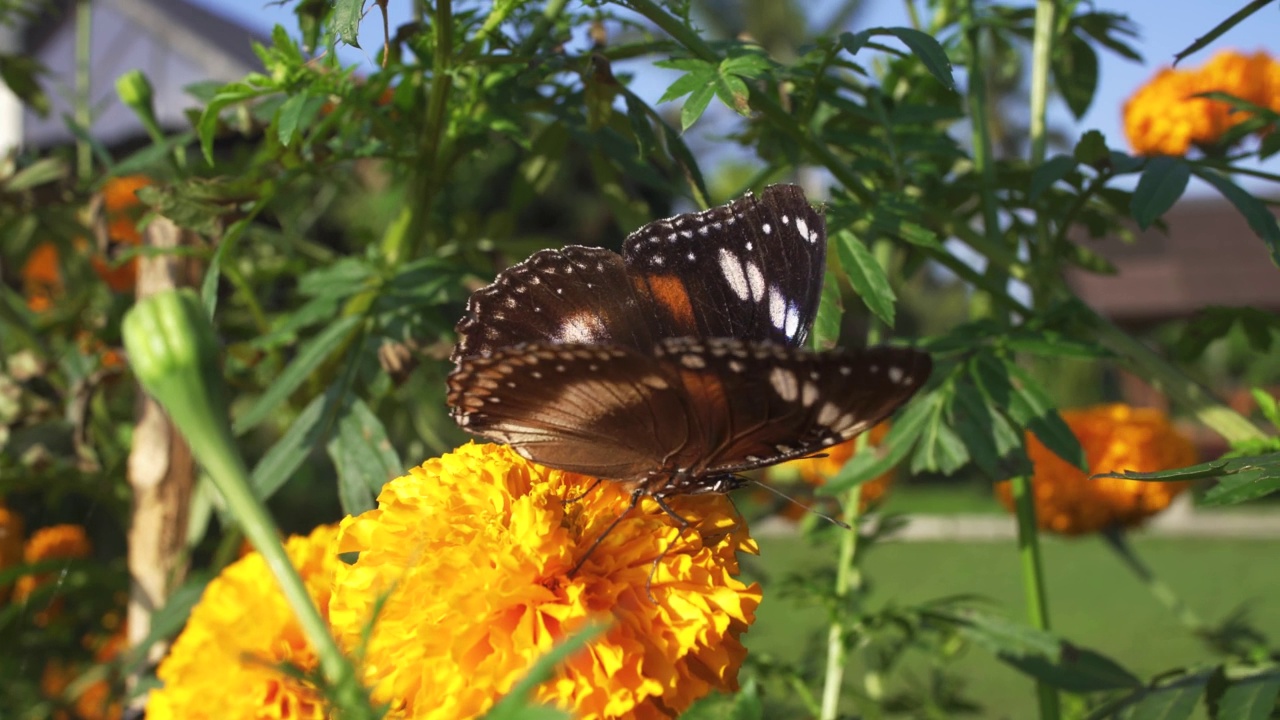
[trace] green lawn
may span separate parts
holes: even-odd
[[[1050,538],[1044,544],[1053,626],[1062,636],[1109,655],[1145,679],[1158,672],[1209,657],[1202,645],[1186,633],[1097,538],[1067,541]],[[1246,604],[1252,624],[1271,639],[1280,638],[1280,577],[1274,558],[1280,555],[1280,541],[1136,539],[1138,554],[1206,620],[1214,623]],[[953,543],[894,543],[872,548],[864,564],[867,579],[872,583],[871,608],[890,601],[902,605],[959,594],[986,596],[1013,617],[1024,617],[1016,551],[1012,543]],[[752,651],[794,662],[821,665],[824,610],[812,604],[769,595],[770,583],[765,584],[766,596],[746,643]],[[981,703],[985,710],[978,718],[1035,718],[1030,682],[975,647],[950,667],[965,679],[965,696]],[[811,547],[801,538],[763,538],[758,571],[773,575],[829,565],[836,552],[830,547]],[[889,680],[890,689],[926,681],[918,665]]]

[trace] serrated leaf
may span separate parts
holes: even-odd
[[[632,93],[624,89],[623,93],[628,120],[634,137],[636,141],[638,157],[650,157],[655,151],[658,146],[657,139],[650,118],[648,106],[639,98]]]
[[[1028,196],[1032,203],[1039,199],[1041,195],[1056,183],[1061,180],[1076,167],[1077,163],[1073,157],[1063,154],[1059,154],[1049,159],[1036,168],[1032,174],[1029,185]]]
[[[1239,210],[1255,233],[1264,241],[1269,250],[1274,264],[1280,265],[1280,228],[1275,217],[1265,204],[1230,180],[1218,173],[1204,168],[1197,168],[1196,172],[1197,176],[1209,183]]]
[[[304,93],[289,97],[281,106],[277,112],[276,119],[277,136],[280,143],[286,147],[291,143],[298,131],[299,127],[310,123],[324,104],[324,98],[314,97]]]
[[[936,403],[929,421],[921,437],[918,449],[913,457],[911,469],[914,474],[924,471],[940,472],[945,475],[950,475],[968,463],[970,458],[968,449],[957,433],[945,423],[943,410],[945,401],[941,391],[930,396]]]
[[[834,272],[826,270],[819,306],[812,329],[812,344],[815,349],[820,350],[830,349],[836,345],[839,339],[844,311],[842,298],[838,281]]]
[[[1272,675],[1262,678],[1242,681],[1231,684],[1222,695],[1216,717],[1225,720],[1266,720],[1272,716],[1280,690],[1280,677]]]
[[[335,431],[326,448],[337,472],[339,485],[339,495],[344,512],[349,515],[357,515],[374,507],[374,500],[385,483],[399,475],[404,470],[401,460],[393,447],[381,422],[360,398],[353,398],[342,417],[338,420]]]
[[[233,423],[233,431],[238,437],[264,420],[325,361],[336,350],[345,346],[343,339],[363,321],[360,316],[345,316],[337,319],[317,336],[304,343],[297,355],[284,369],[267,388],[263,395]]]
[[[722,75],[717,80],[714,86],[716,96],[726,105],[742,116],[750,115],[749,91],[744,81],[740,78],[730,75]]]
[[[713,83],[704,86],[693,91],[689,96],[681,110],[681,131],[685,132],[698,120],[705,111],[715,94],[715,87]]]
[[[333,0],[333,8],[332,21],[334,30],[340,40],[354,47],[360,47],[358,41],[358,31],[363,12],[364,0]]]
[[[1048,396],[1038,383],[1019,367],[1011,363],[1006,363],[1007,371],[1020,382],[1015,388],[1009,408],[1010,417],[1036,435],[1037,439],[1055,454],[1088,473],[1087,460],[1078,439],[1058,413]]]
[[[22,192],[49,183],[59,181],[67,176],[69,169],[66,161],[60,158],[42,158],[18,171],[3,184],[6,192]]]
[[[1127,470],[1116,472],[1101,473],[1094,475],[1089,479],[1106,478],[1112,478],[1150,482],[1180,482],[1199,479],[1218,477],[1227,472],[1229,465],[1229,461],[1223,460],[1217,460],[1187,467],[1156,472],[1140,472]]]
[[[1203,693],[1207,679],[1198,683],[1178,684],[1147,691],[1143,699],[1134,706],[1128,716],[1128,720],[1184,720],[1192,715]]]
[[[1131,201],[1131,213],[1140,228],[1145,229],[1170,209],[1185,191],[1190,177],[1190,166],[1181,158],[1161,156],[1150,159],[1139,180]]]
[[[335,394],[327,393],[313,399],[294,420],[284,434],[262,457],[252,471],[252,485],[259,499],[268,499],[285,483],[318,445],[321,439],[321,422],[334,400]]]
[[[843,33],[840,37],[840,45],[852,54],[856,54],[873,37],[879,35],[889,35],[899,39],[920,59],[928,71],[947,88],[954,90],[955,86],[951,63],[942,46],[931,36],[915,29],[902,27],[876,27],[853,33]]]
[[[1079,163],[1095,167],[1103,161],[1114,162],[1106,142],[1105,137],[1099,130],[1089,130],[1081,136],[1073,149],[1073,156]]]
[[[852,286],[869,310],[889,328],[894,327],[896,297],[890,285],[887,273],[867,247],[850,230],[842,230],[837,235],[836,249],[839,260]]]
[[[658,100],[659,104],[671,101],[705,87],[714,82],[717,74],[715,66],[698,60],[699,64],[697,68],[676,79]]]

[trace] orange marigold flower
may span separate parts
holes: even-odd
[[[1248,112],[1233,112],[1230,105],[1222,101],[1193,97],[1200,93],[1221,92],[1261,106],[1280,109],[1280,98],[1273,92],[1278,75],[1277,63],[1262,51],[1249,56],[1229,50],[1217,54],[1203,67],[1197,70],[1162,69],[1129,99],[1124,108],[1125,133],[1135,153],[1146,155],[1185,155],[1193,145],[1208,146],[1216,144],[1229,129],[1251,117]]]
[[[115,720],[123,716],[122,698],[114,694],[111,682],[104,678],[93,682],[82,689],[72,705],[76,720]],[[63,695],[84,669],[59,661],[51,661],[45,666],[41,680],[41,690],[46,698],[56,699]],[[92,636],[85,638],[85,643],[94,649],[94,657],[98,664],[111,663],[128,647],[126,626],[121,622],[116,630],[104,639]],[[72,716],[59,709],[52,714],[53,720],[68,720]]]
[[[1174,429],[1165,415],[1158,410],[1113,404],[1061,412],[1062,417],[1077,437],[1085,453],[1090,472],[1086,474],[1048,449],[1031,433],[1027,433],[1027,452],[1035,468],[1032,482],[1039,528],[1066,535],[1076,535],[1095,532],[1111,526],[1131,527],[1166,508],[1175,497],[1189,487],[1189,482],[1143,482],[1110,478],[1088,479],[1093,474],[1124,471],[1157,472],[1194,464],[1197,460],[1193,444]],[[1014,507],[1009,482],[996,484],[997,495],[1010,511]]]
[[[62,277],[57,248],[51,243],[46,242],[36,246],[28,256],[21,270],[22,290],[29,308],[35,312],[44,312],[52,306],[54,300],[62,291]]]
[[[93,550],[84,528],[78,525],[64,524],[42,528],[34,532],[25,545],[23,551],[23,560],[27,565],[57,559],[71,559],[88,557]],[[18,579],[15,591],[15,600],[25,601],[35,589],[46,583],[51,577],[50,573],[25,574]]]
[[[471,444],[426,463],[384,486],[377,509],[343,521],[339,551],[361,553],[356,564],[338,568],[329,617],[336,634],[352,647],[373,622],[363,672],[376,700],[390,704],[393,717],[455,719],[479,716],[523,677],[540,656],[593,620],[609,620],[608,631],[562,665],[535,692],[535,699],[570,710],[578,718],[654,718],[674,716],[712,689],[734,689],[745,650],[739,638],[753,621],[761,590],[737,581],[737,552],[757,550],[724,495],[680,496],[668,502],[691,526],[685,530],[648,500],[622,518],[594,551],[589,548],[629,505],[629,494],[622,485],[534,465],[504,446]],[[585,562],[571,577],[569,572],[590,551]]]
[[[255,551],[227,566],[208,586],[156,674],[165,686],[151,692],[147,706],[148,720],[209,719],[293,720],[326,718],[325,706],[317,690],[278,668],[285,663],[307,673],[317,668],[318,660],[261,554]],[[284,543],[287,552],[322,614],[326,614],[334,569],[341,564],[335,549],[336,525],[318,526],[309,536],[293,536]]]
[[[22,517],[8,508],[0,502],[0,570],[15,566],[22,562],[23,556],[24,532],[24,525]],[[7,602],[11,589],[11,583],[0,584],[0,604]]]

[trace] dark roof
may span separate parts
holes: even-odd
[[[1067,280],[1087,304],[1121,324],[1141,324],[1183,317],[1207,305],[1247,306],[1280,312],[1280,270],[1273,264],[1266,246],[1229,202],[1216,197],[1183,200],[1164,215],[1168,233],[1152,228],[1138,234],[1135,243],[1125,243],[1112,237],[1098,240],[1075,239],[1112,262],[1120,272],[1112,277],[1071,270]]]
[[[252,49],[252,42],[270,45],[270,37],[202,6],[183,0],[110,0],[112,4],[128,12],[137,21],[153,28],[164,27],[169,30],[186,30],[199,35],[208,43],[221,49],[225,54],[250,67],[260,67],[260,62]],[[23,36],[24,51],[29,53],[37,50],[54,32],[58,23],[73,18],[74,0],[53,0],[43,5],[43,10],[27,27]]]

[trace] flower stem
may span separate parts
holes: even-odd
[[[861,587],[861,574],[856,564],[858,534],[857,525],[860,511],[862,484],[849,488],[842,499],[845,521],[851,525],[852,529],[843,533],[840,540],[835,589],[835,595],[837,603],[836,614],[828,630],[827,647],[827,658],[821,708],[818,720],[835,720],[839,715],[839,703],[845,670],[848,660],[848,648],[845,640],[847,599]]]
[[[1033,493],[1030,478],[1024,475],[1011,478],[1011,490],[1015,505],[1018,549],[1029,621],[1034,628],[1046,631],[1050,630],[1048,598],[1044,580],[1043,561],[1040,547]],[[1060,716],[1059,698],[1053,687],[1042,681],[1037,681],[1036,688],[1041,720],[1057,720]]]

